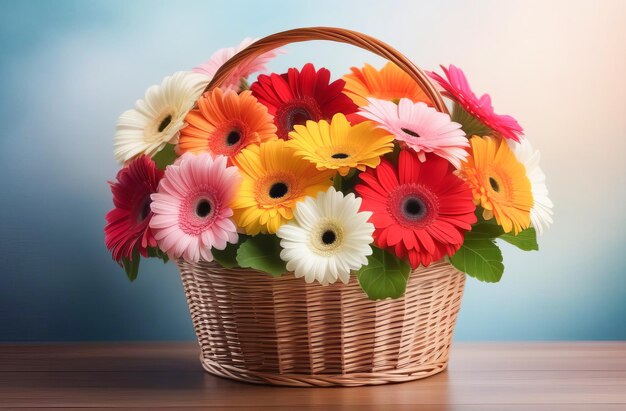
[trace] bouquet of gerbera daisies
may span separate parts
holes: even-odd
[[[446,258],[457,269],[484,281],[497,282],[503,273],[502,255],[494,239],[501,239],[526,250],[537,249],[536,235],[551,223],[552,208],[537,152],[533,150],[516,120],[509,116],[495,114],[488,94],[478,98],[472,91],[463,72],[455,66],[442,67],[443,75],[428,73],[452,103],[452,115],[435,108],[429,95],[400,67],[390,62],[378,69],[367,64],[333,80],[329,70],[309,64],[280,73],[262,74],[251,80],[277,52],[266,52],[237,66],[217,88],[206,87],[223,64],[253,42],[247,39],[239,47],[220,50],[207,62],[187,72],[178,72],[147,90],[145,97],[120,116],[115,137],[115,156],[124,166],[111,186],[115,208],[106,215],[106,245],[131,279],[136,278],[140,257],[174,258],[189,261],[215,261],[226,268],[246,267],[276,275],[291,275],[326,285],[356,277],[369,298],[401,297],[411,270]]]

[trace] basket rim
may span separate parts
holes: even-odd
[[[180,268],[216,268],[235,275],[242,275],[242,271],[274,280],[281,281],[298,280],[309,286],[321,286],[326,287],[339,285],[342,286],[348,286],[355,278],[358,283],[358,277],[353,270],[351,274],[349,283],[342,283],[340,280],[332,284],[321,284],[316,281],[309,283],[304,282],[304,278],[295,276],[293,272],[287,271],[279,275],[274,275],[249,267],[225,267],[216,261],[200,261],[194,262],[179,258],[174,261],[180,272]],[[450,275],[438,270],[430,270],[434,268],[449,267],[455,270],[457,274],[466,275],[455,267],[445,257],[431,263],[427,266],[420,265],[415,268],[410,270],[409,277],[410,278],[416,275],[422,278],[436,279]]]

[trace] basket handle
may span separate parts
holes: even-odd
[[[326,40],[349,44],[364,49],[380,56],[394,63],[410,76],[424,91],[429,97],[438,111],[448,113],[447,108],[439,92],[423,71],[397,50],[385,43],[370,36],[358,32],[345,29],[329,27],[311,27],[307,28],[299,28],[276,33],[260,39],[235,55],[220,67],[204,91],[207,91],[220,86],[234,69],[241,63],[256,58],[262,54],[288,44],[314,40]]]

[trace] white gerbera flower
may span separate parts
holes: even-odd
[[[508,139],[507,142],[519,162],[525,166],[527,176],[531,184],[531,190],[534,202],[533,207],[530,212],[531,224],[536,230],[538,235],[542,235],[544,230],[553,222],[552,216],[553,214],[553,203],[548,196],[548,190],[545,182],[546,178],[544,173],[539,166],[540,154],[538,150],[533,150],[531,143],[527,139],[523,139],[518,143]]]
[[[372,212],[358,212],[362,201],[351,193],[345,196],[331,187],[325,192],[320,192],[316,198],[309,197],[297,204],[293,220],[280,227],[276,233],[281,239],[282,250],[280,256],[287,264],[287,270],[294,272],[297,278],[304,277],[306,282],[310,283],[316,280],[325,286],[339,280],[348,284],[351,272],[367,264],[367,257],[373,253],[370,245],[373,241],[374,224],[368,222]]]
[[[203,91],[209,81],[206,76],[191,72],[177,72],[171,76],[165,77],[160,85],[151,86],[146,92],[143,100],[138,100],[134,108],[123,113],[118,120],[114,142],[114,155],[119,162],[125,163],[137,156],[143,154],[152,156],[162,149],[167,143],[177,144],[180,130],[184,125],[185,117]]]

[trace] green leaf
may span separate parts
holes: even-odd
[[[347,175],[342,177],[338,174],[333,178],[340,178],[341,180],[340,187],[339,191],[343,192],[345,194],[354,193],[354,188],[359,181],[358,177],[360,173],[357,169],[354,168],[349,171]],[[337,189],[337,186],[334,187]]]
[[[511,233],[504,233],[502,227],[498,225],[495,219],[485,220],[482,217],[482,208],[478,207],[476,213],[479,222],[472,227],[472,232],[485,234],[484,235],[489,238],[499,238],[525,251],[538,250],[537,238],[535,229],[531,227],[520,232],[517,236]]]
[[[250,85],[247,79],[248,78],[241,78],[240,82],[240,86],[239,90],[240,94],[242,92],[250,89]]]
[[[384,158],[391,162],[392,164],[397,165],[398,163],[399,155],[401,150],[399,145],[398,144],[394,144],[394,146],[393,151],[384,155]]]
[[[122,265],[127,275],[128,279],[132,282],[137,278],[140,260],[140,256],[138,250],[135,248],[130,259],[126,257],[122,257]]]
[[[484,224],[497,225],[495,218],[491,218],[490,220],[486,220],[483,218],[484,208],[480,206],[476,206],[475,214],[477,218],[477,223],[475,224]]]
[[[404,294],[410,271],[410,267],[408,263],[383,250],[376,247],[372,247],[373,251],[372,255],[368,257],[368,264],[360,269],[357,275],[360,286],[371,300],[376,300],[388,298],[398,298]]]
[[[148,257],[153,258],[157,258],[161,259],[165,263],[169,262],[169,258],[167,254],[162,251],[157,247],[148,247],[147,250]]]
[[[211,251],[215,261],[225,268],[235,268],[239,267],[237,260],[237,255],[238,249],[242,243],[246,240],[246,236],[240,235],[240,241],[234,244],[228,243],[224,250],[212,249]]]
[[[159,169],[163,170],[169,165],[173,164],[177,157],[178,157],[175,150],[175,146],[172,144],[166,144],[162,150],[156,153],[153,157],[153,159]]]
[[[335,173],[337,174],[333,177],[333,187],[338,191],[342,191],[343,181],[343,179],[339,173]]]
[[[503,234],[503,230],[501,226],[495,224],[495,220],[490,220],[485,222],[480,222],[472,226],[471,232],[473,233],[473,238],[479,238],[494,239]]]
[[[468,138],[474,135],[482,136],[489,135],[493,134],[492,130],[462,108],[458,103],[454,103],[451,118],[452,121],[456,122],[461,124],[463,130],[466,134]]]
[[[530,227],[518,233],[518,235],[513,235],[512,233],[508,233],[502,234],[499,238],[517,247],[522,250],[527,251],[537,250],[539,249],[537,241],[536,232],[534,228]]]
[[[280,257],[280,239],[274,235],[266,235],[261,234],[249,238],[240,245],[237,252],[236,261],[242,267],[251,268],[271,274],[273,276],[279,276],[286,272],[286,264]]]
[[[504,269],[501,251],[490,236],[493,229],[488,224],[482,224],[473,228],[465,234],[465,240],[461,247],[450,259],[451,264],[459,270],[481,281],[488,282],[497,282],[501,279]]]

